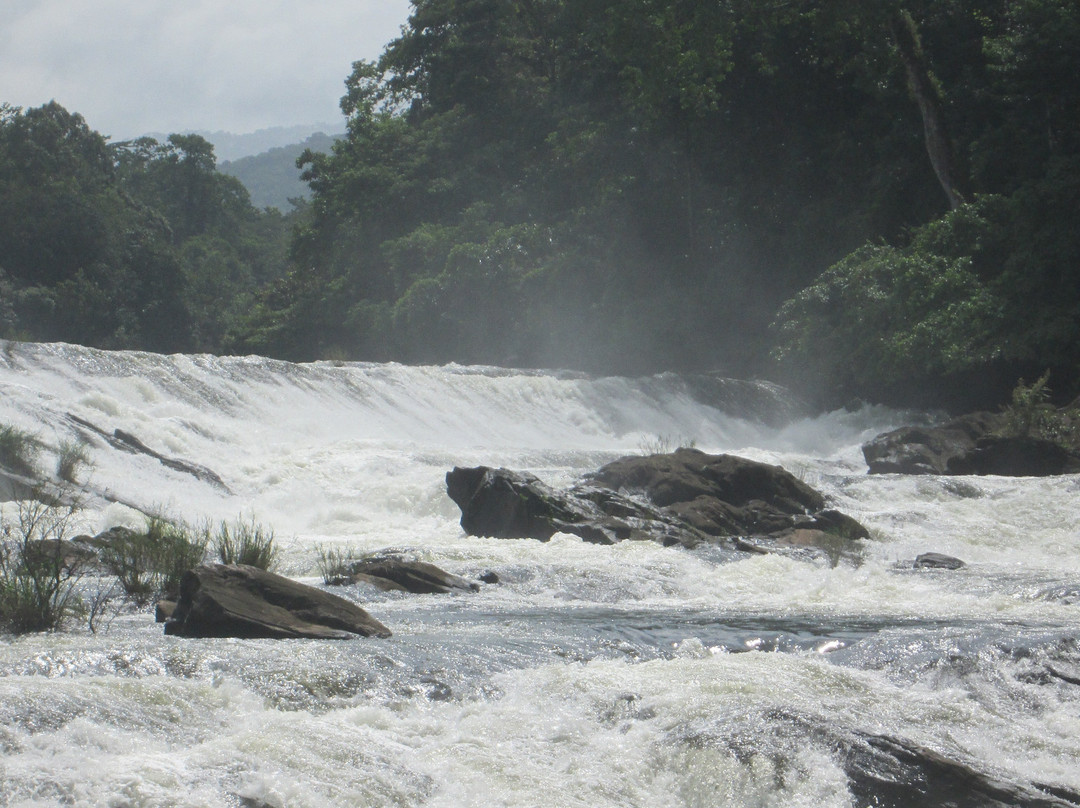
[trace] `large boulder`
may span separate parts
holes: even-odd
[[[694,449],[680,449],[674,453],[622,458],[589,475],[568,490],[558,492],[530,474],[486,467],[456,468],[447,474],[448,493],[462,510],[461,526],[471,535],[548,540],[556,532],[571,533],[591,542],[610,543],[626,539],[651,539],[666,544],[693,545],[701,541],[750,536],[769,537],[799,544],[812,544],[825,537],[848,539],[864,538],[869,534],[859,522],[834,510],[826,509],[824,496],[782,468],[729,455],[709,455]]]
[[[1050,476],[1080,472],[1080,455],[1053,441],[1032,437],[1015,437],[988,435],[979,439],[973,448],[949,460],[946,471],[951,474],[974,475],[1027,476]]]
[[[862,451],[871,473],[947,474],[949,461],[973,449],[978,439],[1001,427],[1003,422],[999,416],[986,412],[980,412],[967,415],[938,426],[907,426],[881,434],[862,446]]]
[[[1001,435],[1004,424],[1003,416],[985,412],[976,412],[935,427],[907,426],[881,434],[862,446],[862,450],[870,473],[961,475],[1044,476],[1080,472],[1080,455],[1055,442],[1039,438]]]
[[[770,534],[798,526],[809,527],[811,514],[824,510],[825,501],[821,494],[781,467],[758,462],[732,455],[709,455],[698,450],[684,448],[669,454],[624,457],[609,464],[585,478],[589,482],[617,491],[642,495],[655,505],[668,509],[699,530],[713,536]]]
[[[461,526],[470,535],[500,538],[529,538],[547,541],[556,533],[569,533],[591,543],[610,544],[627,539],[651,539],[667,544],[679,543],[694,544],[704,537],[675,515],[601,486],[582,485],[568,491],[556,491],[531,474],[482,466],[473,468],[456,467],[446,475],[448,494],[462,510]]]
[[[391,631],[353,602],[327,592],[251,566],[214,564],[200,566],[183,574],[180,587],[180,596],[172,615],[165,623],[165,634],[191,637],[287,638],[350,639],[359,636],[390,637]]]

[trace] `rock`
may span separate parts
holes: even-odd
[[[761,502],[788,514],[822,509],[824,502],[822,495],[779,466],[766,464],[727,454],[709,455],[697,449],[683,448],[669,454],[626,457],[606,465],[596,472],[587,476],[589,480],[615,490],[641,491],[656,505],[663,507],[678,503],[687,503],[704,496],[739,508]]]
[[[1080,455],[1052,441],[1029,437],[1008,437],[989,435],[977,440],[974,447],[948,460],[946,473],[972,475],[1029,476],[1048,476],[1080,472]]]
[[[617,492],[593,486],[581,486],[567,492],[555,491],[531,474],[482,466],[474,468],[455,468],[446,475],[448,493],[462,510],[461,525],[468,534],[498,538],[530,538],[547,541],[557,532],[573,534],[591,543],[611,544],[628,538],[651,538],[667,543],[696,540],[693,530],[672,515],[667,515],[643,502],[635,502]]]
[[[938,569],[955,570],[960,569],[966,566],[965,562],[957,558],[939,553],[933,552],[929,552],[918,555],[913,563],[913,567],[917,569]]]
[[[180,586],[180,596],[172,616],[165,624],[165,634],[192,637],[290,638],[349,639],[358,636],[390,637],[392,632],[355,604],[343,598],[251,566],[214,564],[200,566],[183,574]]]
[[[33,498],[35,492],[36,482],[29,476],[16,473],[4,468],[0,468],[0,502],[12,502],[28,500]]]
[[[1045,476],[1080,472],[1080,455],[1053,441],[1030,437],[1011,437],[998,434],[1004,426],[1004,416],[983,412],[977,412],[956,419],[938,427],[904,427],[877,436],[861,448],[870,473],[994,475],[1011,476]]]
[[[1003,425],[1002,417],[986,412],[977,412],[956,419],[937,427],[907,426],[881,434],[862,446],[862,451],[871,473],[938,474],[946,474],[949,460],[974,448],[977,440]]]
[[[905,739],[866,733],[856,733],[842,748],[842,763],[848,776],[850,789],[857,804],[875,805],[890,808],[904,808],[914,805],[947,808],[1075,808],[1080,794],[1038,783],[1012,783],[998,779],[993,773],[983,771],[959,757],[952,757]]]
[[[228,487],[214,471],[199,464],[176,458],[166,456],[150,448],[134,435],[117,428],[111,433],[80,417],[68,412],[67,417],[82,433],[89,433],[104,440],[113,447],[127,452],[146,455],[153,458],[167,467],[183,473],[191,475],[202,481],[210,484],[226,493],[231,493]]]
[[[390,557],[376,557],[355,562],[349,566],[354,579],[362,576],[363,580],[384,589],[395,588],[415,594],[445,594],[455,592],[474,592],[479,590],[479,585],[456,575],[444,571],[433,564]],[[388,582],[389,586],[378,582]]]
[[[782,778],[785,769],[794,765],[807,747],[825,750],[846,775],[851,805],[893,808],[1075,808],[1080,804],[1080,794],[1069,788],[1033,780],[1005,781],[1000,773],[956,751],[935,749],[910,739],[845,726],[834,717],[826,718],[780,709],[767,711],[750,732],[745,725],[721,726],[714,730],[699,725],[676,737],[679,742],[692,747],[722,749],[742,761],[770,759]]]
[[[691,546],[700,542],[751,536],[781,536],[801,529],[800,540],[812,535],[855,540],[869,536],[865,528],[852,518],[824,507],[825,497],[782,468],[729,455],[708,455],[695,449],[681,449],[673,453],[623,458],[607,465],[564,492],[554,490],[530,474],[486,467],[468,469],[456,468],[447,474],[447,491],[462,510],[461,526],[471,535],[548,540],[555,532],[571,533],[591,542],[610,543],[627,539],[649,539],[663,543]]]
[[[329,582],[330,585],[340,585],[357,584],[370,586],[382,592],[396,592],[407,593],[408,591],[405,587],[387,578],[376,576],[367,575],[362,573],[357,573],[350,575],[344,575],[334,579]]]
[[[75,574],[97,565],[98,558],[95,552],[76,540],[41,539],[28,542],[24,549],[26,563],[36,566],[50,566],[54,564],[69,574]]]

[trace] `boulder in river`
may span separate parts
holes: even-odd
[[[479,591],[479,584],[445,571],[430,563],[388,556],[377,556],[350,563],[348,581],[369,583],[385,591],[403,591],[415,594],[443,594]]]
[[[881,434],[862,446],[862,450],[870,473],[961,475],[1044,476],[1080,472],[1080,455],[1058,443],[1043,438],[1002,435],[1005,417],[987,412],[977,412],[958,418],[936,427],[907,426]]]
[[[912,564],[915,569],[934,569],[957,570],[965,567],[966,563],[960,559],[955,557],[935,552],[929,552],[918,555]]]
[[[740,537],[800,538],[795,544],[811,543],[812,535],[861,539],[869,534],[855,519],[827,508],[823,495],[780,467],[729,455],[709,455],[695,449],[680,449],[673,453],[621,458],[605,466],[565,491],[554,490],[531,474],[487,467],[455,468],[446,477],[448,494],[462,509],[461,525],[470,535],[548,540],[557,532],[571,533],[591,542],[610,543],[626,539],[650,539],[666,544],[693,545],[703,541]]]
[[[180,596],[172,615],[165,623],[165,634],[194,637],[351,639],[357,636],[390,637],[392,632],[355,603],[324,591],[251,566],[214,564],[201,566],[185,572],[181,580]]]
[[[530,538],[547,541],[557,532],[573,534],[591,543],[610,544],[629,538],[649,538],[671,543],[700,538],[677,518],[649,505],[602,487],[581,487],[568,491],[557,491],[529,473],[480,466],[473,468],[456,467],[446,475],[448,495],[462,508],[461,525],[468,534],[498,538]]]

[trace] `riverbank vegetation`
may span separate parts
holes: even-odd
[[[225,564],[244,564],[266,570],[274,566],[279,553],[273,530],[251,518],[194,526],[152,511],[139,527],[115,526],[95,536],[83,534],[83,505],[89,490],[76,479],[82,471],[92,476],[93,462],[84,444],[62,440],[56,451],[55,477],[38,467],[38,459],[47,447],[34,435],[11,425],[0,424],[0,482],[5,476],[15,483],[0,506],[0,634],[58,630],[73,622],[83,621],[95,632],[105,617],[129,606],[140,608],[159,599],[176,600],[183,573],[202,564],[211,556]]]
[[[36,339],[67,339],[106,347],[251,352],[298,360],[329,358],[566,367],[606,373],[719,370],[730,375],[767,375],[788,382],[824,406],[858,398],[900,404],[970,407],[1004,404],[1017,379],[1052,371],[1055,392],[1067,401],[1080,391],[1080,7],[1069,0],[984,0],[788,3],[592,0],[414,0],[411,17],[377,62],[356,62],[341,103],[349,131],[329,152],[301,156],[312,204],[290,218],[252,208],[238,182],[215,172],[212,150],[195,135],[111,145],[57,105],[0,115],[0,245],[4,269],[0,332]]]

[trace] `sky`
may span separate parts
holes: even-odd
[[[196,130],[247,133],[268,127],[344,123],[338,104],[353,60],[377,58],[407,20],[411,7],[409,0],[0,0],[0,101],[27,108],[55,100],[70,111],[82,114],[91,128],[112,139],[126,139],[144,134]]]

